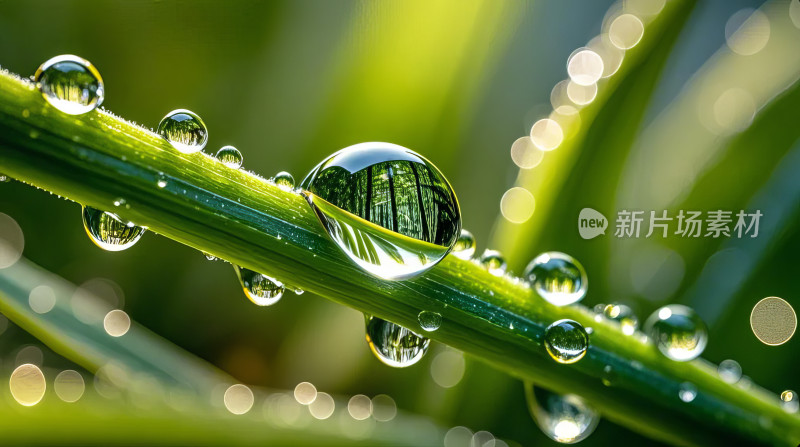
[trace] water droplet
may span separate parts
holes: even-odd
[[[649,317],[646,323],[646,331],[654,341],[661,352],[670,359],[678,361],[687,361],[695,358],[702,353],[707,343],[707,330],[705,324],[693,310],[685,306],[675,304],[661,307]]]
[[[697,395],[697,388],[693,384],[688,382],[685,382],[680,385],[678,394],[680,399],[684,402],[688,403],[693,401]]]
[[[216,153],[215,157],[226,166],[233,169],[239,169],[242,165],[243,161],[243,157],[240,151],[236,148],[232,146],[228,145],[229,146],[224,146]]]
[[[88,207],[83,207],[82,211],[82,215],[84,227],[93,242],[99,247],[108,251],[119,251],[127,249],[136,244],[141,237],[146,231],[145,227],[137,226],[130,222],[123,221],[120,217],[115,214]]]
[[[113,200],[113,205],[117,207],[124,206],[128,205],[127,204],[127,201],[123,198],[117,198]]]
[[[601,381],[606,386],[611,386],[615,384],[617,380],[617,375],[615,370],[610,365],[606,365],[603,370],[603,375]]]
[[[182,109],[178,109],[169,113],[162,119],[157,128],[157,133],[164,137],[176,149],[182,153],[188,154],[200,151],[205,147],[208,137],[208,132],[205,125],[199,116],[188,110]]]
[[[94,109],[102,103],[104,98],[104,85],[98,70],[88,61],[75,55],[61,55],[50,59],[43,63],[37,70],[34,77],[44,98],[53,106],[62,112],[72,115],[78,115],[86,113]]]
[[[507,266],[506,262],[502,255],[499,251],[486,249],[479,259],[482,266],[488,270],[488,272],[495,276],[502,276],[505,274]]]
[[[396,367],[408,367],[418,362],[426,353],[430,343],[429,339],[401,326],[373,316],[365,315],[366,323],[366,339],[371,350],[380,361],[389,366]]]
[[[0,183],[10,182],[10,178],[6,175],[4,174],[0,174]]]
[[[585,296],[588,286],[588,281],[586,273],[582,265],[572,257],[566,254],[558,252],[547,252],[539,255],[530,262],[523,273],[523,278],[533,285],[537,293],[550,303],[560,307],[578,302]]]
[[[219,258],[211,254],[206,252],[202,252],[206,259],[210,261],[215,261],[219,259]]]
[[[255,304],[261,306],[269,306],[278,302],[283,295],[285,288],[281,282],[275,279],[260,273],[238,266],[233,266],[236,272],[244,291],[245,295]]]
[[[418,315],[418,321],[422,329],[426,331],[436,331],[441,326],[442,322],[442,317],[439,313],[431,311],[421,311]]]
[[[742,376],[742,369],[738,362],[734,360],[728,359],[721,362],[718,367],[718,373],[721,379],[727,383],[734,384],[740,380]]]
[[[476,250],[476,241],[472,233],[462,228],[460,235],[453,246],[452,253],[455,256],[461,259],[468,260],[472,258]]]
[[[167,178],[163,173],[159,173],[156,177],[156,183],[159,188],[163,188],[167,186],[168,183]]]
[[[625,335],[633,335],[638,327],[638,319],[631,308],[622,304],[610,304],[603,307],[603,314],[606,318],[618,322],[622,331]]]
[[[293,290],[296,295],[301,295],[305,293],[306,292],[302,289],[300,288],[296,288]]]
[[[432,267],[444,257],[455,243],[460,233],[461,225],[460,209],[452,188],[439,170],[432,163],[410,150],[390,143],[364,143],[343,149],[324,160],[305,179],[302,184],[306,196],[328,233],[337,244],[355,263],[368,272],[383,279],[403,279],[415,276]]]
[[[547,350],[551,357],[559,363],[570,364],[579,361],[585,354],[589,344],[589,337],[582,325],[575,321],[567,319],[563,319],[553,323],[545,330],[544,339],[544,343]]]
[[[797,393],[791,390],[786,390],[781,393],[780,398],[782,402],[782,408],[786,411],[792,413],[797,412],[800,405],[800,401],[798,398]]]
[[[529,410],[535,422],[546,436],[558,442],[568,444],[576,443],[588,437],[595,429],[599,421],[599,413],[591,407],[579,396],[572,394],[560,395],[538,387],[534,387],[530,383],[526,383],[526,396]]]
[[[295,185],[295,181],[293,177],[290,173],[285,171],[282,171],[275,175],[273,180],[276,185],[282,189],[289,191],[293,189]]]

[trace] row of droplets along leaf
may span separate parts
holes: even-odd
[[[441,171],[421,155],[398,145],[377,142],[357,144],[334,153],[314,168],[301,184],[302,192],[329,236],[349,259],[366,272],[385,280],[400,280],[417,276],[434,266],[450,252],[462,259],[470,259],[475,255],[475,236],[461,228],[461,212],[455,193]],[[104,88],[99,73],[87,60],[67,55],[51,59],[40,67],[35,77],[43,96],[56,108],[68,114],[88,113],[103,102]],[[573,258],[560,252],[548,252],[535,257],[524,271],[523,277],[543,299],[556,306],[574,305],[586,295],[588,281],[584,268]],[[648,332],[658,348],[665,356],[677,361],[692,360],[702,352],[707,342],[707,330],[695,312],[685,306],[671,305],[657,310],[647,321]],[[403,367],[415,364],[423,357],[430,343],[428,338],[401,326],[373,316],[365,316],[367,341],[378,359],[390,366]],[[117,214],[84,207],[83,218],[87,233],[97,245],[106,250],[119,251],[134,245],[146,230],[122,219]],[[179,152],[189,154],[201,151],[207,143],[208,131],[200,117],[188,110],[180,109],[167,114],[156,129]],[[546,327],[544,345],[551,358],[560,363],[575,363],[584,356],[589,345],[589,331],[574,320],[559,320]],[[285,291],[285,286],[276,278],[238,266],[234,266],[246,295],[255,304],[265,306],[277,303]],[[619,322],[624,334],[632,335],[639,322],[626,305],[609,305],[602,309],[606,318]],[[478,260],[492,275],[506,275],[506,262],[498,251],[486,250]],[[230,169],[240,169],[243,159],[241,152],[233,146],[224,146],[215,154],[218,160]],[[417,318],[423,331],[435,331],[442,323],[441,314],[424,310]],[[289,173],[281,172],[272,181],[282,189],[293,190],[295,181]],[[160,174],[156,186],[167,187],[167,179]],[[120,198],[114,206],[125,204]],[[574,430],[564,425],[561,430]],[[791,403],[793,393],[787,392]]]

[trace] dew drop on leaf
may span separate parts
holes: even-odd
[[[530,383],[526,383],[525,387],[527,404],[530,412],[535,422],[546,436],[559,443],[572,444],[585,439],[594,431],[600,419],[599,413],[590,406],[579,396],[572,394],[560,395],[539,387],[535,387]]]
[[[290,173],[285,171],[282,171],[275,175],[273,180],[276,185],[282,189],[289,191],[295,188],[295,182],[294,178]]]
[[[43,63],[37,70],[34,77],[44,98],[53,106],[62,112],[72,115],[80,115],[93,110],[103,102],[104,96],[104,85],[98,70],[88,61],[75,55],[61,55],[52,58]]]
[[[462,229],[460,234],[453,247],[452,254],[461,259],[468,260],[472,258],[476,250],[476,241],[472,233],[464,229]]]
[[[699,356],[705,348],[708,338],[706,325],[692,308],[681,305],[674,304],[665,306],[655,311],[647,320],[645,326],[646,331],[661,352],[670,359],[678,361],[686,361],[691,360]]]
[[[583,358],[589,345],[589,337],[582,325],[574,320],[564,319],[553,323],[545,330],[544,339],[545,346],[552,359],[560,363],[569,364],[574,363]]]
[[[562,306],[578,302],[585,296],[588,286],[588,281],[586,273],[583,267],[577,260],[566,254],[558,252],[547,252],[539,255],[530,262],[523,273],[524,279],[532,284],[537,293],[553,305]]]
[[[136,244],[141,237],[146,232],[146,228],[125,221],[115,214],[88,207],[83,207],[82,212],[82,216],[84,227],[91,240],[99,247],[108,251],[119,251],[127,249]]]
[[[488,272],[495,276],[502,276],[506,273],[507,265],[505,259],[499,251],[486,249],[480,258],[480,262],[483,267],[487,269]]]
[[[413,365],[423,358],[429,347],[430,340],[408,329],[377,317],[365,315],[366,323],[366,340],[371,350],[380,361],[389,366],[400,368]]]
[[[188,154],[200,151],[205,147],[208,137],[208,132],[205,125],[199,116],[189,110],[179,109],[169,113],[162,119],[157,128],[157,133],[166,139],[176,149],[182,153]]]
[[[328,157],[310,172],[301,185],[307,198],[329,235],[350,259],[360,267],[375,276],[385,279],[406,279],[422,273],[435,265],[450,251],[461,232],[461,215],[457,199],[450,185],[439,170],[427,160],[409,149],[389,143],[363,143],[346,148]]]
[[[422,329],[430,332],[435,331],[441,327],[442,321],[442,317],[439,313],[431,311],[421,311],[418,315],[418,321]]]
[[[278,302],[285,291],[284,285],[279,281],[266,275],[241,267],[233,265],[238,276],[244,292],[248,299],[255,304],[261,306],[269,306]]]
[[[233,146],[227,145],[229,146],[224,146],[217,152],[215,156],[217,160],[218,160],[226,166],[233,169],[239,169],[242,165],[243,161],[243,157],[241,153],[238,149]]]

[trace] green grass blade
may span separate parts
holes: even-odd
[[[49,106],[31,85],[4,74],[0,79],[0,170],[18,179],[95,208],[112,209],[115,198],[126,198],[127,205],[113,211],[162,235],[253,270],[265,272],[285,282],[362,311],[420,331],[416,317],[421,310],[433,310],[443,315],[443,325],[429,336],[482,359],[511,374],[532,381],[557,392],[581,394],[608,418],[658,439],[679,444],[700,445],[712,443],[795,444],[800,440],[800,417],[782,411],[779,398],[756,387],[746,390],[722,382],[704,361],[677,363],[663,357],[652,345],[637,337],[624,337],[618,327],[594,320],[594,315],[582,306],[561,308],[550,305],[518,280],[495,277],[477,265],[451,256],[424,275],[407,281],[384,282],[356,268],[329,238],[306,201],[298,194],[287,192],[250,173],[229,169],[205,154],[180,155],[157,135],[101,111],[79,116],[65,116]],[[575,365],[563,366],[550,359],[542,344],[543,331],[551,322],[568,317],[594,329],[588,354]],[[696,385],[700,393],[692,403],[683,403],[677,396],[681,384],[687,381]],[[601,384],[605,366],[615,369],[620,384],[609,389]],[[162,189],[155,182],[160,174],[168,180]],[[762,426],[765,417],[772,428]]]

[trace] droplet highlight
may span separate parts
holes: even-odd
[[[544,338],[544,343],[547,351],[554,360],[560,363],[567,364],[571,364],[576,362],[583,358],[589,346],[589,337],[582,325],[574,320],[564,319],[555,322],[548,327],[545,331]]]
[[[330,156],[312,170],[302,183],[305,195],[329,235],[352,261],[372,275],[389,280],[405,279],[421,274],[439,262],[451,249],[460,234],[461,216],[459,205],[452,188],[440,171],[426,159],[410,150],[390,143],[363,143],[346,148]]]
[[[782,408],[787,412],[792,413],[797,412],[800,405],[800,401],[798,398],[797,393],[791,390],[786,390],[781,393],[780,397]]]
[[[472,258],[476,250],[476,241],[472,233],[464,229],[462,229],[460,234],[453,247],[452,252],[453,255],[461,259],[468,260]]]
[[[89,61],[74,55],[61,55],[50,59],[43,63],[37,70],[34,77],[43,96],[51,105],[62,112],[72,115],[80,115],[95,109],[104,101],[104,84],[98,71]]]
[[[429,339],[406,328],[374,316],[365,316],[366,322],[366,340],[372,352],[380,361],[389,366],[400,368],[414,365],[422,359],[427,351],[430,344]]]
[[[563,306],[576,303],[585,297],[588,287],[588,278],[582,265],[574,258],[566,254],[558,252],[547,252],[539,255],[530,262],[524,271],[523,278],[531,284],[537,293],[550,303],[557,306]]]
[[[585,439],[595,430],[600,418],[599,413],[590,406],[579,396],[572,394],[561,395],[526,383],[526,398],[532,418],[545,435],[557,442],[567,444],[573,444]]]
[[[97,209],[85,206],[82,210],[82,215],[84,227],[91,240],[99,247],[108,251],[121,251],[129,248],[136,244],[141,237],[146,231],[145,227],[138,226],[130,222],[124,221],[117,214],[102,211]]]
[[[649,317],[646,323],[646,331],[654,341],[659,350],[668,358],[678,361],[687,361],[698,357],[703,351],[707,343],[707,329],[705,324],[692,309],[682,305],[673,304],[660,308]]]
[[[167,114],[160,122],[156,132],[166,139],[176,149],[180,152],[186,154],[194,153],[200,151],[205,147],[208,137],[208,132],[206,126],[199,116],[189,110],[181,109],[177,109]]]
[[[259,306],[268,306],[273,305],[279,301],[285,292],[285,286],[279,281],[266,275],[238,266],[233,266],[236,272],[242,286],[245,294],[250,301]]]
[[[243,161],[243,157],[241,153],[238,149],[233,146],[227,145],[218,150],[216,154],[215,153],[215,158],[228,167],[232,169],[239,169],[242,165]]]

